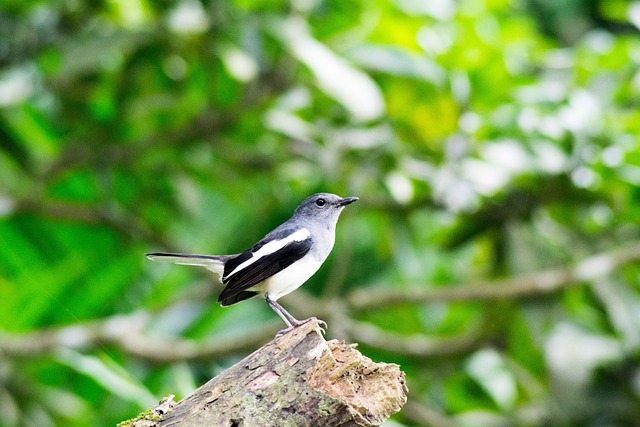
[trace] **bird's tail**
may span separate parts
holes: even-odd
[[[169,262],[183,265],[202,266],[213,272],[222,276],[224,269],[225,256],[205,255],[192,254],[170,253],[157,252],[155,253],[147,253],[146,255],[148,259],[158,262]]]

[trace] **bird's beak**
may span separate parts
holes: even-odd
[[[339,206],[345,206],[350,204],[360,199],[357,197],[345,197],[347,198],[342,198],[338,203]]]

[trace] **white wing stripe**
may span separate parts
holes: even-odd
[[[225,280],[252,264],[263,257],[274,253],[281,249],[288,244],[292,242],[300,242],[310,237],[310,233],[306,228],[302,228],[283,239],[271,241],[263,246],[257,251],[250,258],[239,265],[225,277]]]

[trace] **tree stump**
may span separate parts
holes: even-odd
[[[350,346],[336,340],[324,341],[318,322],[310,321],[275,339],[206,383],[161,416],[155,427],[183,426],[223,426],[227,427],[276,426],[378,426],[406,403],[407,388],[404,375],[396,364],[375,363]]]

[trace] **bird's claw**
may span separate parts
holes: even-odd
[[[318,327],[323,335],[327,332],[324,329],[328,327],[326,322],[322,320],[315,317],[312,317],[300,322],[300,325],[309,322],[313,322],[317,323]]]
[[[325,328],[326,330],[328,327],[327,323],[324,321],[320,319],[314,317],[310,319],[316,322],[317,322],[319,328],[323,336],[324,335],[326,334]]]

